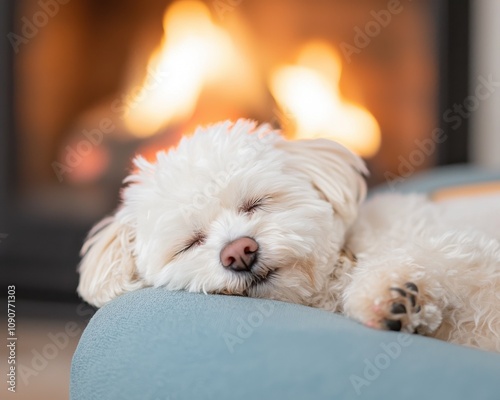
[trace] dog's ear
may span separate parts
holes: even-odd
[[[277,142],[276,146],[287,152],[290,160],[289,167],[305,175],[309,178],[316,189],[320,191],[326,200],[332,204],[334,211],[340,215],[348,226],[356,218],[359,204],[363,201],[366,195],[366,183],[364,177],[368,172],[362,159],[338,143],[324,139],[290,141],[282,140]]]
[[[83,258],[79,267],[80,277],[78,292],[83,299],[96,307],[100,307],[121,294],[143,287],[143,285],[138,277],[132,248],[135,238],[135,232],[132,228],[121,223],[113,216],[106,218],[94,227],[87,238],[81,252]]]

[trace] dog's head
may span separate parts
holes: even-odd
[[[81,276],[78,292],[89,303],[100,306],[122,293],[146,286],[163,286],[168,289],[244,295],[277,299],[306,304],[331,273],[342,246],[346,230],[356,217],[358,206],[365,196],[364,165],[359,158],[337,143],[327,140],[287,141],[267,125],[256,126],[252,121],[240,120],[235,123],[225,122],[195,132],[193,136],[184,138],[176,149],[158,153],[156,163],[150,163],[139,157],[134,161],[138,170],[126,179],[122,205],[115,215],[104,220],[93,229],[82,250]]]

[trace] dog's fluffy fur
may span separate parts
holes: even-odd
[[[126,179],[122,205],[115,215],[104,220],[93,229],[82,250],[81,278],[78,291],[85,300],[98,307],[123,293],[147,286],[163,287],[172,290],[242,295],[288,301],[342,313],[374,328],[416,332],[452,342],[500,352],[500,200],[487,202],[476,209],[467,204],[433,203],[420,195],[381,194],[360,206],[365,197],[364,164],[359,158],[337,143],[327,140],[287,141],[268,126],[241,120],[235,123],[225,122],[195,132],[193,136],[184,138],[176,149],[158,153],[156,163],[150,163],[138,156],[135,161],[136,171]],[[251,272],[236,272],[221,266],[220,251],[227,243],[244,236],[251,237],[259,243],[258,259]]]

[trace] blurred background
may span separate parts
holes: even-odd
[[[67,399],[70,360],[78,338],[94,310],[76,297],[78,253],[86,233],[93,224],[116,208],[122,180],[130,172],[130,160],[138,152],[151,159],[157,151],[175,145],[181,136],[192,132],[196,125],[243,117],[273,124],[291,138],[327,137],[341,142],[365,159],[371,171],[369,185],[396,184],[418,172],[449,164],[469,163],[488,168],[500,168],[500,51],[494,42],[500,35],[500,2],[493,0],[210,0],[206,1],[128,0],[4,0],[0,5],[0,239],[1,288],[15,284],[19,341],[18,360],[26,368],[17,374],[17,393],[7,398]],[[54,356],[43,353],[50,345],[58,349]],[[2,348],[2,375],[5,367],[6,350]]]

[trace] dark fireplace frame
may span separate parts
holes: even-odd
[[[448,0],[439,2],[438,19],[439,23],[439,41],[438,45],[439,65],[439,111],[438,115],[440,126],[448,135],[447,140],[439,145],[437,164],[442,165],[466,163],[470,160],[469,147],[469,119],[464,118],[460,127],[452,131],[447,123],[443,119],[444,113],[455,104],[462,104],[465,98],[469,96],[470,70],[470,48],[471,44],[470,33],[471,4],[470,0]]]
[[[16,285],[16,294],[18,298],[51,300],[79,301],[75,291],[78,280],[76,268],[79,261],[79,249],[90,226],[80,226],[74,223],[58,223],[45,219],[35,219],[24,212],[19,206],[19,167],[17,155],[19,151],[14,118],[14,51],[7,37],[8,33],[14,31],[14,19],[16,15],[15,0],[5,0],[0,3],[0,96],[0,271],[0,286],[4,288],[8,285]],[[0,296],[5,298],[7,291],[2,290]]]
[[[20,297],[36,299],[78,301],[75,291],[78,279],[76,269],[79,259],[78,253],[86,233],[91,226],[83,226],[70,222],[66,224],[49,220],[35,220],[24,214],[17,205],[19,199],[17,149],[14,115],[13,61],[15,56],[11,45],[6,35],[13,30],[15,12],[15,0],[2,0],[0,4],[0,105],[0,235],[0,263],[1,269],[0,282],[2,287],[13,284],[17,286],[16,294]],[[468,94],[469,74],[469,30],[470,0],[441,0],[436,3],[439,32],[440,84],[439,115],[455,103],[461,103]],[[468,162],[468,124],[465,120],[460,129],[450,133],[448,140],[439,145],[438,165]],[[2,290],[1,296],[5,296],[7,292]],[[450,130],[443,125],[444,130]]]

